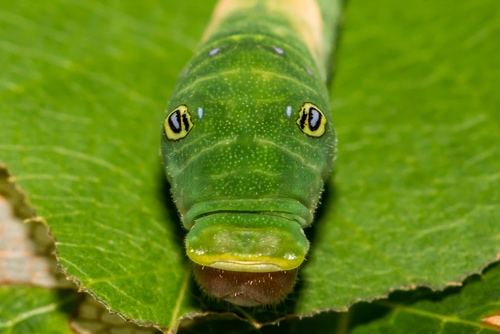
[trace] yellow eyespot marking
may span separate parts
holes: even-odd
[[[164,127],[166,136],[170,140],[176,141],[185,138],[194,126],[192,122],[191,116],[186,105],[180,105],[171,112],[167,117],[164,122]]]
[[[307,135],[316,138],[321,137],[325,133],[326,129],[326,118],[322,111],[316,106],[311,103],[307,102],[302,105],[297,118],[296,123],[301,131]]]

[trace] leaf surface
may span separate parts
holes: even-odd
[[[130,1],[117,4],[110,2],[45,2],[34,4],[15,3],[2,5],[0,16],[0,62],[8,65],[2,76],[0,98],[1,103],[0,160],[7,165],[17,184],[25,190],[38,215],[47,221],[55,238],[60,263],[64,271],[78,282],[83,290],[90,291],[112,309],[140,322],[154,322],[172,328],[180,316],[196,309],[189,301],[190,274],[186,263],[175,208],[166,206],[169,196],[158,153],[160,128],[164,109],[178,73],[191,54],[207,20],[213,4],[208,2],[202,6],[172,2],[160,6]],[[184,20],[188,15],[203,18],[189,23]]]
[[[355,334],[372,333],[439,333],[443,334],[462,333],[500,333],[500,287],[498,283],[500,279],[500,269],[498,265],[480,278],[475,277],[461,290],[444,296],[439,300],[430,299],[428,295],[422,300],[411,303],[404,303],[390,300],[377,303],[389,311],[386,316],[381,319],[356,328],[351,332]]]
[[[68,320],[71,313],[74,309],[78,300],[78,295],[74,293],[67,294],[63,297],[58,295],[57,290],[46,289],[35,287],[7,286],[0,286],[0,298],[1,302],[0,315],[0,333],[10,334],[11,333],[37,333],[56,334],[73,333],[68,326]]]
[[[298,310],[304,312],[317,308],[342,308],[354,301],[371,299],[396,289],[410,289],[420,284],[438,289],[460,283],[468,274],[480,272],[487,263],[498,259],[500,231],[500,150],[498,143],[500,128],[500,97],[495,86],[496,78],[500,77],[500,45],[494,42],[494,36],[500,29],[497,3],[493,1],[455,1],[396,3],[390,1],[364,2],[354,1],[348,5],[338,59],[338,68],[332,86],[333,114],[339,140],[336,171],[324,203],[325,208],[315,226],[313,248],[308,263],[303,269],[304,288],[298,303]]]

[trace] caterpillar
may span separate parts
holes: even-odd
[[[326,84],[333,45],[342,0],[221,0],[217,5],[197,51],[180,76],[169,103],[162,128],[161,153],[173,199],[179,212],[183,226],[188,230],[185,240],[186,254],[193,264],[195,280],[210,295],[237,305],[252,306],[279,303],[294,289],[298,269],[305,259],[310,246],[303,229],[311,224],[326,180],[331,172],[335,152],[336,138],[332,122]]]

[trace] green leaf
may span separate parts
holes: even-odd
[[[377,299],[398,288],[411,289],[422,284],[437,289],[459,284],[467,275],[478,272],[499,255],[500,187],[500,161],[497,80],[500,75],[500,47],[496,40],[500,24],[495,18],[496,0],[479,1],[399,2],[381,0],[375,3],[355,1],[348,4],[332,88],[332,105],[340,144],[335,174],[330,182],[314,227],[308,231],[313,246],[307,262],[302,269],[299,285],[289,302],[274,311],[230,309],[254,324],[275,320],[284,313],[311,314],[324,310],[343,310],[356,301]],[[163,112],[179,71],[189,59],[206,23],[215,1],[201,3],[168,1],[161,4],[131,1],[100,1],[78,2],[58,0],[0,5],[0,63],[4,65],[0,86],[0,162],[6,164],[17,183],[27,194],[38,215],[47,221],[57,242],[57,251],[63,271],[112,309],[132,320],[174,330],[181,318],[229,307],[205,300],[193,284],[182,244],[183,234],[170,198],[158,155],[160,129]]]
[[[425,1],[397,2],[383,0],[375,2],[354,2],[348,4],[338,59],[338,67],[332,87],[334,121],[339,140],[335,174],[324,202],[323,213],[315,226],[312,251],[307,265],[303,267],[304,285],[297,307],[299,312],[308,312],[316,307],[341,309],[352,302],[380,297],[395,289],[411,289],[420,284],[437,289],[458,284],[468,275],[480,272],[486,264],[498,259],[500,231],[500,148],[498,144],[500,95],[495,86],[500,73],[500,44],[494,41],[500,25],[495,13],[498,3],[494,1],[442,1],[430,3]]]
[[[497,319],[497,326],[491,323],[495,317],[499,318],[500,300],[500,269],[498,265],[487,272],[481,279],[473,277],[467,285],[459,291],[445,295],[440,300],[436,300],[435,295],[422,293],[419,297],[421,301],[410,303],[405,303],[396,300],[392,300],[376,303],[390,312],[381,319],[355,328],[352,334],[375,333],[448,333],[500,333],[500,326]]]
[[[73,333],[69,327],[68,319],[74,310],[79,299],[77,294],[58,291],[34,287],[8,286],[0,286],[0,298],[1,302],[0,315],[0,333],[19,333],[32,334],[39,333],[53,334]]]
[[[47,227],[37,222],[25,224],[13,215],[22,216],[25,208],[23,196],[1,178],[6,176],[0,168],[0,194],[5,195],[14,206],[10,205],[4,197],[0,197],[0,333],[58,333],[67,332],[69,327],[76,333],[123,333],[148,334],[159,333],[155,328],[139,328],[136,324],[126,321],[115,314],[110,313],[103,305],[97,302],[89,295],[83,296],[74,291],[74,284],[66,280],[61,274],[57,272],[54,254],[54,244],[47,232]],[[75,307],[78,300],[78,309]]]
[[[159,333],[153,328],[141,328],[132,323],[126,322],[117,315],[109,313],[101,304],[97,304],[89,295],[84,301],[81,295],[72,290],[56,289],[46,289],[38,287],[20,286],[10,285],[12,286],[0,286],[0,333],[5,334],[32,334],[95,333],[117,333],[150,334]]]
[[[192,326],[188,329],[179,331],[180,334],[221,333],[230,327],[235,333],[276,334],[285,333],[290,334],[309,333],[322,334],[333,333],[342,334],[346,333],[359,334],[369,333],[374,334],[419,333],[448,333],[452,334],[461,333],[500,333],[500,326],[495,326],[488,322],[500,319],[500,286],[498,282],[500,278],[500,267],[497,265],[488,269],[484,276],[476,275],[468,279],[465,286],[448,288],[443,292],[434,292],[427,288],[421,288],[414,291],[399,291],[391,294],[390,298],[370,303],[358,303],[347,312],[338,312],[324,313],[311,318],[295,319],[289,319],[276,325],[265,326],[259,330],[252,328],[247,324],[237,323],[228,319],[213,321]]]
[[[27,193],[38,215],[50,224],[63,270],[77,281],[83,290],[90,291],[113,309],[138,322],[156,323],[172,328],[181,315],[195,310],[188,293],[190,275],[184,255],[175,209],[164,207],[169,196],[158,153],[160,128],[164,109],[178,73],[189,57],[206,23],[213,4],[186,4],[173,1],[162,6],[130,1],[115,5],[103,2],[76,3],[72,1],[44,2],[34,4],[21,3],[3,4],[0,14],[0,62],[8,65],[2,76],[0,149],[2,162],[7,164],[16,181]],[[189,22],[183,19],[189,15],[205,18]]]

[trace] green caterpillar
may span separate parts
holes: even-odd
[[[331,118],[326,80],[333,41],[340,12],[341,0],[223,0],[218,3],[201,45],[180,77],[169,104],[162,132],[161,152],[174,201],[180,213],[183,225],[189,232],[185,240],[187,255],[194,264],[195,278],[204,290],[214,296],[238,305],[253,306],[280,302],[293,288],[298,270],[310,247],[302,229],[310,225],[327,177],[331,172],[336,140]]]

